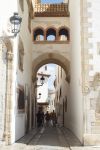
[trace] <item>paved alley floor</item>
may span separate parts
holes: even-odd
[[[14,144],[10,146],[5,146],[1,145],[0,148],[0,150],[24,150],[22,149],[27,150],[100,150],[100,149],[99,145],[98,147],[93,146],[89,147],[85,147],[81,146],[81,144],[75,136],[68,130],[64,128],[52,127],[48,127],[44,128],[44,126],[42,129],[36,130],[31,131],[31,132],[24,137],[22,138]]]

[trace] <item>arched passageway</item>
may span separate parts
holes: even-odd
[[[47,65],[51,63],[55,64],[59,66],[58,70],[60,75],[57,76],[60,76],[59,79],[55,79],[55,82],[59,81],[58,82],[57,88],[55,84],[56,93],[55,96],[55,104],[57,115],[61,117],[60,120],[63,120],[59,123],[62,123],[62,125],[66,125],[66,121],[65,120],[66,115],[64,115],[64,113],[67,114],[66,112],[67,108],[65,107],[67,107],[67,103],[66,99],[69,100],[69,91],[70,75],[70,63],[68,59],[67,59],[62,55],[55,53],[45,53],[47,54],[43,54],[38,57],[34,60],[33,61],[33,65],[32,69],[33,73],[32,79],[33,83],[33,89],[34,93],[33,95],[34,103],[33,105],[35,106],[33,110],[34,110],[32,115],[32,119],[33,117],[34,119],[35,120],[31,121],[35,123],[36,126],[36,117],[35,115],[37,111],[37,100],[36,102],[37,98],[36,99],[37,95],[38,88],[35,87],[37,79],[37,73],[40,68],[44,65]],[[64,75],[62,79],[62,71]],[[38,91],[38,98],[40,93]],[[33,124],[32,122],[32,126],[33,126]],[[60,81],[61,79],[61,83]]]
[[[37,112],[36,114],[41,111],[41,113],[42,111],[45,115],[48,110],[49,117],[51,115],[52,117],[53,110],[54,110],[56,114],[56,118],[55,119],[59,126],[66,126],[66,120],[65,122],[67,111],[67,101],[70,101],[69,94],[69,85],[67,80],[66,82],[66,74],[63,68],[60,66],[56,64],[54,64],[48,63],[50,64],[46,64],[39,68],[39,70],[37,72],[37,77],[36,75],[37,81],[35,85],[36,99],[36,106]],[[46,121],[44,117],[45,122],[46,124]],[[52,121],[51,119],[50,121]],[[49,123],[50,125],[50,122]]]

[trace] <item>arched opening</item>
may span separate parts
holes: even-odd
[[[60,28],[59,31],[59,40],[62,41],[69,41],[70,40],[69,31],[68,29],[64,28]]]
[[[33,37],[34,35],[34,41],[43,41],[44,39],[44,32],[42,28],[37,28],[36,30],[35,28],[33,35],[34,33]]]
[[[66,91],[64,96],[63,91],[68,89],[63,88],[63,90],[60,82],[62,80],[65,85],[66,88],[68,88],[70,80],[70,64],[69,60],[67,60],[64,56],[54,53],[55,54],[47,53],[48,54],[43,54],[39,56],[39,57],[34,60],[33,65],[32,72],[33,70],[33,79],[32,77],[33,83],[33,91],[35,92],[33,96],[34,98],[34,112],[38,112],[37,111],[39,107],[39,105],[37,108],[37,100],[38,98],[38,102],[42,97],[42,100],[46,99],[47,100],[47,97],[44,97],[43,98],[43,93],[45,93],[44,95],[46,96],[46,92],[44,92],[45,90],[44,86],[46,86],[46,84],[41,85],[43,86],[38,86],[41,84],[40,81],[40,80],[37,82],[37,78],[38,79],[41,79],[38,77],[42,75],[46,76],[46,78],[50,78],[49,77],[51,73],[51,71],[48,75],[42,71],[38,72],[43,66],[48,66],[44,68],[48,68],[49,63],[57,66],[57,75],[55,75],[54,86],[56,90],[55,96],[56,102],[54,102],[54,101],[50,103],[51,105],[54,104],[56,105],[55,108],[56,106],[55,110],[57,114],[59,117],[59,121],[63,126],[64,120],[64,112],[65,114],[64,107],[66,106],[63,106],[66,99],[66,97],[68,97],[68,95],[66,95]],[[63,99],[62,104],[58,103],[59,101],[60,103],[63,95]],[[33,122],[36,122],[36,116],[32,117],[35,119]],[[60,104],[61,106],[61,110],[59,113]],[[46,102],[45,100],[45,105],[47,105],[47,101]],[[46,89],[48,91],[52,93],[50,90]],[[58,83],[59,85],[60,88],[58,88]],[[41,96],[38,95],[41,93]],[[46,72],[48,71],[46,70],[44,71]],[[37,90],[40,88],[41,90]],[[48,97],[50,98],[50,94]],[[45,80],[48,81],[48,79]],[[50,109],[48,108],[47,108],[48,110]],[[35,86],[35,90],[34,88]],[[42,92],[40,91],[42,90]],[[56,89],[57,88],[59,89]]]
[[[67,113],[65,109],[65,107],[67,107],[66,101],[66,97],[67,97],[69,101],[69,95],[68,91],[69,85],[68,81],[66,79],[66,74],[63,68],[59,65],[57,65],[57,61],[56,63],[47,63],[39,67],[37,71],[36,77],[36,81],[34,82],[35,88],[35,93],[36,97],[35,102],[35,114],[37,114],[41,112],[46,115],[47,110],[50,117],[53,112],[53,110],[56,114],[56,121],[59,125],[60,126],[65,126],[65,118]],[[39,126],[44,124],[45,126],[47,125],[48,127],[48,124],[46,124],[47,121],[45,117],[44,116],[43,122],[39,122],[37,118],[37,116],[34,116],[36,124],[39,128]],[[42,85],[40,80],[42,76],[44,79],[43,83]],[[49,122],[49,126],[56,125]]]
[[[52,28],[49,28],[46,32],[46,40],[49,41],[55,41],[56,39],[56,30]]]
[[[59,65],[65,70],[66,75],[66,79],[69,83],[70,81],[70,61],[64,56],[57,53],[47,53],[40,55],[38,58],[34,59],[32,71],[34,70],[33,76],[35,77],[36,75],[37,70],[42,66],[49,63],[53,63]]]

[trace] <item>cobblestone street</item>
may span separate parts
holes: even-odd
[[[100,148],[99,146],[95,147],[91,146],[93,147],[85,147],[81,146],[81,144],[75,136],[68,130],[64,128],[48,127],[47,128],[43,128],[39,130],[34,130],[28,134],[24,137],[22,138],[14,144],[10,146],[5,146],[1,145],[0,148],[0,150],[23,150],[21,149],[28,150],[100,150]]]

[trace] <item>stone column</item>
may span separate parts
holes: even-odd
[[[46,34],[46,30],[44,30],[44,41],[48,40],[47,39]]]
[[[5,114],[5,131],[4,135],[5,141],[7,145],[11,144],[11,124],[12,116],[11,118],[12,114],[11,116],[12,112],[12,80],[13,66],[13,55],[11,51],[8,51],[7,54],[7,71],[6,73],[7,77],[7,81],[6,86],[7,84],[6,89],[6,99]]]

